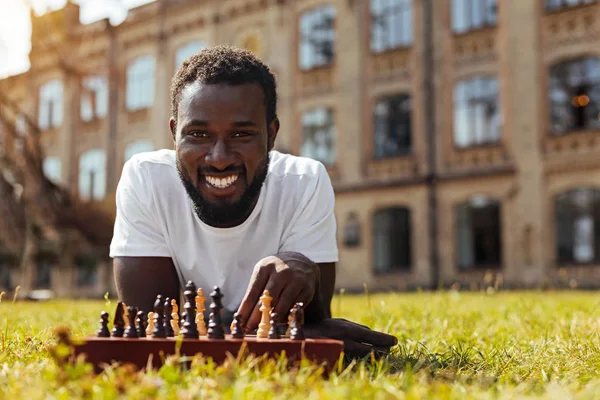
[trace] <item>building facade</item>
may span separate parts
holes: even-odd
[[[123,163],[136,152],[173,147],[168,128],[170,80],[181,62],[205,46],[229,44],[247,48],[263,59],[277,74],[281,129],[276,149],[317,159],[325,163],[336,190],[339,254],[337,288],[393,290],[459,285],[470,287],[498,284],[508,287],[537,287],[545,285],[600,286],[600,51],[600,3],[589,0],[201,0],[161,0],[130,10],[126,21],[113,27],[105,20],[82,26],[76,4],[42,16],[33,16],[31,67],[26,73],[0,80],[0,88],[37,120],[43,132],[46,174],[84,199],[112,202]],[[98,270],[77,279],[81,293],[104,293],[111,274],[108,262]],[[5,274],[4,283],[14,286],[16,272]],[[18,144],[5,142],[5,148],[18,151]],[[46,278],[45,285],[60,285]]]

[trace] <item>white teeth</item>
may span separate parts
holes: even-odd
[[[211,185],[218,188],[225,188],[229,186],[234,183],[237,179],[239,175],[234,175],[224,178],[219,178],[208,176],[206,176],[206,179],[210,185]]]

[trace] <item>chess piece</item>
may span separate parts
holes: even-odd
[[[140,310],[137,313],[136,319],[136,323],[137,333],[138,337],[142,338],[147,336],[146,333],[146,326],[145,315],[144,311]]]
[[[166,337],[174,337],[174,331],[171,323],[172,321],[172,309],[171,300],[168,296],[165,300],[164,305],[164,319],[165,333]]]
[[[146,335],[149,336],[151,335],[154,330],[154,312],[149,312],[147,315],[147,321],[148,323],[146,327]]]
[[[198,287],[197,292],[195,299],[196,307],[196,317],[195,319],[197,327],[198,332],[200,336],[207,336],[207,330],[206,325],[204,320],[205,302],[205,298],[203,294],[203,289]]]
[[[189,339],[198,339],[199,336],[195,319],[195,305],[196,287],[192,281],[188,281],[185,287],[184,296],[185,301],[184,306],[186,317],[184,321],[180,332],[184,338]]]
[[[165,338],[166,334],[164,326],[164,304],[163,300],[162,295],[158,295],[155,301],[154,306],[154,328],[152,332],[152,338]]]
[[[305,338],[303,326],[304,324],[304,311],[303,307],[305,306],[300,302],[295,304],[295,305],[292,309],[293,319],[292,324],[292,328],[290,332],[290,339],[295,340],[304,340]]]
[[[128,322],[127,327],[124,333],[124,337],[129,338],[138,338],[137,330],[135,325],[137,310],[135,307],[127,307],[127,316],[128,316],[127,320]]]
[[[179,334],[180,329],[179,322],[179,311],[177,303],[175,299],[172,299],[171,302],[172,309],[171,318],[171,326],[173,330],[174,336],[178,336]]]
[[[292,309],[288,315],[288,322],[284,336],[288,338],[290,337],[290,332],[292,328],[293,316],[292,312],[293,308],[292,306]]]
[[[236,312],[233,317],[233,320],[231,328],[231,334],[232,338],[238,339],[242,339],[244,338],[244,334],[243,323],[241,314],[240,314]]]
[[[122,302],[118,302],[115,312],[115,316],[113,322],[112,337],[123,337],[124,332],[125,328],[125,324],[123,304]]]
[[[126,303],[124,302],[122,302],[123,316],[125,327],[129,326],[128,309],[128,307]]]
[[[278,328],[278,323],[279,317],[278,319],[278,314],[273,312],[272,314],[271,312],[270,328],[268,332],[268,338],[271,339],[280,339],[280,336]]]
[[[257,338],[268,338],[268,333],[271,327],[270,320],[270,314],[272,309],[271,304],[272,298],[268,290],[264,290],[263,294],[260,298],[261,304],[260,311],[262,312],[262,316],[257,332]]]
[[[208,329],[208,338],[213,339],[225,339],[224,330],[221,318],[221,311],[223,307],[221,300],[223,296],[218,286],[215,286],[213,291],[210,295],[213,301],[210,305],[211,312],[210,317]]]
[[[104,311],[101,313],[101,317],[100,322],[101,326],[99,330],[97,332],[97,336],[100,337],[110,337],[110,332],[108,328],[109,318],[109,314]]]

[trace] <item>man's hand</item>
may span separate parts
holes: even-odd
[[[367,327],[344,319],[330,318],[314,324],[305,325],[304,330],[305,336],[309,338],[327,338],[344,341],[344,354],[350,358],[361,358],[368,355],[373,351],[376,356],[388,354],[392,346],[396,345],[398,341],[396,337],[380,332],[374,331]]]
[[[259,300],[264,290],[268,290],[272,299],[271,305],[273,308],[272,312],[278,314],[280,322],[287,322],[287,317],[291,309],[296,302],[302,302],[306,305],[310,303],[315,296],[320,276],[318,265],[299,253],[287,252],[264,258],[256,264],[245,296],[238,310],[244,321],[247,332],[255,330],[258,326],[261,316]]]

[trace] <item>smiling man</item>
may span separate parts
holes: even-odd
[[[179,299],[181,283],[191,280],[206,293],[219,286],[224,294],[225,321],[231,321],[234,312],[240,312],[248,332],[256,329],[260,320],[259,298],[265,289],[270,291],[274,311],[286,321],[289,310],[297,302],[305,303],[305,332],[308,337],[329,337],[344,340],[346,353],[351,356],[363,356],[374,350],[386,351],[397,342],[394,337],[342,319],[331,318],[330,306],[335,284],[335,264],[338,260],[333,189],[326,170],[320,162],[311,159],[282,154],[273,149],[280,126],[277,116],[277,100],[275,79],[269,68],[249,52],[239,49],[220,46],[203,50],[183,63],[173,79],[171,91],[172,109],[170,129],[175,149],[138,154],[125,163],[117,191],[117,215],[111,247],[117,289],[120,299],[128,304],[150,310],[157,294]]]

